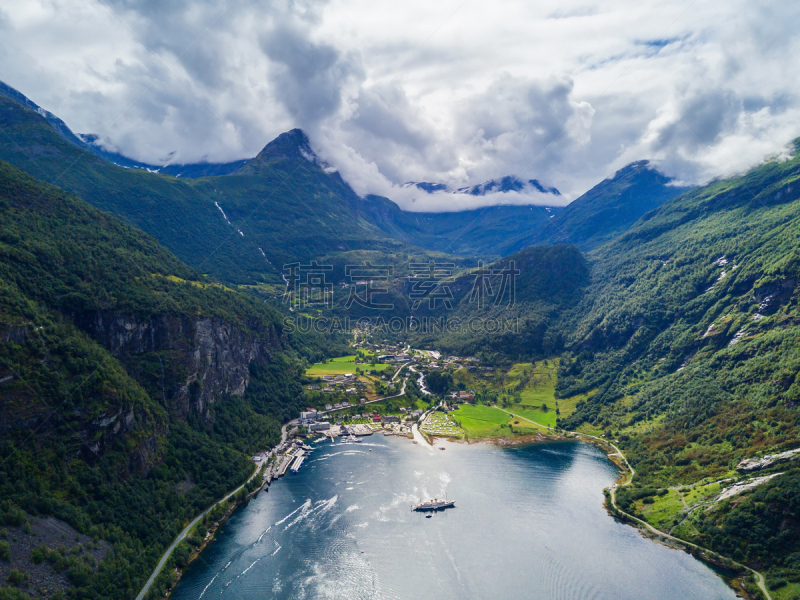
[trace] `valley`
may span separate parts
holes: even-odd
[[[679,185],[646,161],[631,163],[565,206],[558,204],[559,192],[537,183],[554,206],[501,205],[443,213],[410,213],[388,198],[357,194],[337,171],[317,156],[306,133],[296,128],[277,137],[253,158],[230,164],[185,165],[155,173],[102,153],[14,90],[3,88],[0,102],[0,352],[0,599],[62,598],[135,599],[164,554],[190,523],[236,489],[251,494],[264,482],[254,476],[252,457],[291,439],[309,441],[331,428],[374,424],[393,436],[381,453],[419,432],[456,452],[468,472],[470,448],[481,455],[481,469],[496,463],[529,474],[509,457],[544,460],[532,446],[592,441],[614,460],[596,472],[584,450],[572,450],[597,483],[594,502],[618,517],[726,565],[728,583],[751,598],[790,600],[800,594],[800,421],[800,143],[743,174],[695,187]],[[146,596],[151,600],[173,592],[194,553],[220,514],[210,512],[165,559]],[[502,177],[464,194],[530,185]],[[45,523],[69,536],[69,544],[43,532]],[[420,458],[398,449],[409,466]]]

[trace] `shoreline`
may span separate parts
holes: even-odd
[[[579,441],[590,444],[601,450],[620,471],[620,476],[611,486],[603,490],[607,514],[616,520],[637,529],[645,538],[671,549],[687,552],[708,566],[738,595],[751,600],[756,598],[745,588],[745,578],[752,573],[756,579],[756,584],[764,593],[763,576],[756,571],[702,547],[661,532],[643,521],[619,509],[614,500],[614,492],[618,486],[630,485],[635,472],[619,449],[608,441],[578,432],[557,433],[548,427],[549,431],[509,438],[503,437],[488,437],[480,439],[436,437],[419,432],[431,449],[436,449],[439,441],[471,444],[490,444],[499,448],[512,448],[551,442]],[[193,563],[215,538],[219,529],[237,509],[249,502],[270,485],[265,479],[260,486],[240,500],[234,501],[208,531],[200,545],[193,549],[185,565],[175,569],[172,581],[163,598],[169,600],[187,568]],[[416,436],[399,435],[382,429],[375,430],[374,434],[381,432],[396,437],[405,437],[412,443],[416,442]],[[255,476],[268,468],[268,461],[256,470]],[[771,600],[768,592],[765,597]],[[726,570],[734,575],[728,576]]]
[[[246,495],[243,499],[233,502],[219,519],[215,521],[213,525],[207,529],[207,534],[199,545],[193,549],[185,565],[180,568],[176,568],[173,577],[173,581],[162,598],[165,600],[169,600],[187,568],[195,561],[211,542],[215,539],[215,535],[219,529],[230,517],[238,508],[247,503],[254,498],[262,491],[266,488],[268,490],[269,484],[265,479],[258,488]],[[262,467],[256,471],[256,476],[263,471]],[[265,469],[267,464],[262,465]],[[218,506],[222,503],[220,503],[214,506]]]
[[[757,574],[758,572],[709,550],[657,530],[645,522],[623,511],[611,503],[609,490],[607,488],[604,492],[607,513],[616,520],[637,530],[643,537],[668,548],[686,552],[708,566],[733,590],[742,597],[751,600],[757,600],[745,586],[743,581],[750,573]],[[722,571],[730,571],[733,576],[726,576]],[[757,578],[756,585],[760,585]],[[766,598],[771,598],[767,594]]]
[[[262,464],[256,466],[253,473],[241,485],[221,499],[215,502],[187,525],[181,533],[165,552],[150,577],[145,583],[136,597],[136,600],[144,600],[149,594],[152,586],[162,573],[178,544],[182,542],[207,514],[216,508],[233,500],[224,513],[207,531],[206,535],[200,545],[192,550],[183,568],[176,567],[162,599],[168,600],[178,584],[186,567],[194,561],[213,538],[220,525],[226,521],[236,508],[254,497],[276,479],[262,476],[262,483],[254,490],[246,495],[240,500],[236,500],[235,496],[253,479],[262,473],[266,474],[273,454],[276,462],[279,448],[288,440],[288,428],[297,421],[290,421],[281,427],[281,441],[277,446],[262,453],[265,458]]]
[[[750,600],[757,599],[745,586],[745,578],[751,574],[755,576],[755,582],[767,600],[772,598],[765,589],[763,575],[751,568],[703,547],[659,531],[644,521],[623,511],[616,506],[613,491],[620,486],[628,485],[632,482],[635,472],[621,451],[612,442],[579,432],[556,433],[548,427],[550,436],[541,432],[515,438],[491,437],[477,439],[433,438],[435,444],[438,439],[459,443],[475,444],[486,443],[502,448],[507,448],[553,442],[574,440],[590,444],[601,450],[620,471],[620,476],[610,487],[603,490],[607,512],[612,518],[635,528],[646,538],[671,549],[687,552],[711,568],[732,589],[739,595]],[[734,575],[728,576],[720,571],[728,571]]]
[[[609,459],[621,469],[620,477],[609,487],[603,490],[605,507],[609,515],[616,520],[635,528],[646,538],[669,548],[686,552],[708,566],[732,589],[739,595],[750,600],[757,599],[745,586],[745,577],[753,574],[756,585],[767,600],[772,600],[766,588],[764,576],[758,571],[704,547],[660,531],[645,521],[620,509],[616,504],[615,495],[616,488],[631,485],[636,471],[631,467],[623,453],[611,442],[586,434],[571,432],[580,440],[594,445],[604,451]],[[724,575],[720,570],[727,570],[736,575],[729,577]]]

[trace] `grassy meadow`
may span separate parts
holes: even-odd
[[[355,374],[357,369],[364,371],[371,370],[382,371],[388,369],[392,369],[393,365],[380,363],[375,365],[365,364],[356,365],[355,362],[357,355],[349,355],[330,359],[324,363],[318,363],[313,365],[306,371],[306,375],[312,377],[320,377],[324,375],[343,375],[349,373]]]
[[[504,405],[507,410],[546,427],[556,428],[557,417],[563,419],[574,413],[577,404],[580,400],[585,399],[587,395],[582,395],[556,400],[555,395],[555,388],[558,378],[557,372],[558,366],[558,359],[538,361],[533,363],[518,363],[513,365],[506,374],[502,383],[503,390],[511,394],[510,401]]]
[[[509,415],[501,410],[491,406],[475,405],[461,405],[458,411],[454,412],[454,418],[460,422],[462,427],[467,433],[470,439],[476,439],[498,437],[513,437],[513,431],[508,427]]]

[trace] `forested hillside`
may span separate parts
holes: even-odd
[[[17,526],[36,515],[58,517],[81,533],[112,544],[97,566],[88,556],[71,558],[64,567],[77,598],[133,598],[165,547],[189,519],[244,480],[253,469],[247,454],[276,442],[281,424],[302,407],[302,355],[313,361],[336,350],[327,342],[286,338],[281,332],[280,314],[251,297],[204,280],[154,240],[55,187],[43,185],[5,163],[0,163],[0,356],[1,449],[0,468],[0,525]]]
[[[772,161],[744,175],[692,190],[664,204],[616,239],[589,254],[593,278],[581,302],[568,311],[560,326],[571,349],[563,361],[557,391],[563,398],[582,393],[592,394],[562,426],[570,428],[585,427],[619,439],[637,473],[634,487],[622,495],[624,502],[672,532],[769,572],[773,585],[800,580],[800,517],[798,513],[797,462],[767,468],[764,473],[785,472],[752,491],[693,512],[685,521],[676,504],[669,518],[649,512],[678,488],[729,477],[742,459],[795,448],[800,437],[800,384],[798,380],[800,328],[800,157],[796,154],[790,161]]]
[[[200,271],[228,281],[247,281],[261,278],[264,273],[274,272],[253,243],[242,238],[228,225],[211,199],[205,197],[179,179],[117,166],[71,143],[39,113],[4,96],[0,96],[0,125],[5,133],[0,140],[0,158],[27,172],[31,176],[71,192],[92,205],[111,213],[156,238],[182,260]]]
[[[277,137],[255,159],[219,171],[231,174],[188,180],[119,167],[91,152],[57,119],[10,93],[0,94],[0,159],[0,188],[0,433],[0,525],[20,527],[35,515],[58,517],[80,533],[111,544],[101,560],[73,557],[65,567],[75,598],[132,598],[164,549],[186,521],[246,478],[252,467],[246,454],[275,442],[280,428],[307,403],[300,382],[306,363],[343,352],[343,338],[284,335],[281,314],[266,302],[284,294],[284,264],[316,261],[330,266],[325,283],[335,285],[332,310],[304,307],[295,315],[447,319],[458,326],[398,333],[411,344],[494,360],[560,357],[556,393],[562,398],[586,397],[560,426],[617,439],[637,472],[632,486],[619,490],[619,504],[664,530],[766,571],[769,585],[800,596],[800,461],[773,462],[760,469],[766,480],[735,496],[717,499],[721,481],[738,476],[744,459],[796,449],[800,441],[800,139],[790,160],[772,160],[746,174],[689,190],[678,188],[644,161],[627,166],[559,212],[536,207],[501,207],[441,215],[405,213],[387,198],[357,196],[336,171],[315,156],[304,133],[297,129]],[[358,279],[362,295],[375,280],[385,292],[388,311],[353,300],[348,285]],[[378,271],[348,277],[346,266],[370,262]]]
[[[440,282],[436,288],[427,286],[432,295],[423,297],[417,309],[408,312],[418,319],[428,319],[428,331],[412,332],[408,340],[416,346],[430,347],[462,355],[481,354],[488,358],[494,355],[516,358],[553,355],[561,351],[564,341],[563,334],[557,327],[561,315],[579,302],[590,279],[589,265],[576,246],[534,246],[482,267],[462,270],[452,280]],[[415,290],[423,288],[412,279],[405,283],[401,294],[413,299]],[[452,295],[451,308],[435,296],[445,296],[445,289]],[[452,327],[443,331],[434,328],[435,322],[450,322]]]
[[[254,159],[244,162],[232,174],[196,179],[184,179],[119,166],[89,151],[56,116],[46,113],[49,118],[26,104],[24,96],[14,99],[13,94],[0,95],[0,126],[6,134],[0,140],[0,158],[27,172],[31,176],[67,190],[96,207],[109,212],[156,238],[186,264],[218,281],[249,285],[282,283],[283,265],[327,256],[332,261],[338,253],[368,250],[379,260],[389,260],[397,254],[423,253],[412,236],[388,235],[374,223],[375,205],[390,200],[358,197],[342,178],[315,157],[303,132],[297,129],[277,137]],[[180,168],[169,168],[164,171],[180,176]],[[196,176],[202,172],[202,167],[193,168]]]

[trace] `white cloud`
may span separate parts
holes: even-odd
[[[492,202],[539,202],[540,197],[430,197],[399,185],[406,181],[439,181],[458,187],[509,174],[555,186],[570,200],[632,160],[653,159],[669,174],[694,183],[748,168],[800,134],[800,14],[795,4],[777,1],[712,3],[612,0],[602,3],[510,0],[497,4],[411,1],[393,5],[357,0],[177,0],[173,2],[120,0],[11,0],[0,8],[0,78],[64,119],[75,131],[103,133],[108,144],[138,159],[154,162],[224,161],[251,156],[278,134],[298,125],[308,131],[318,153],[336,166],[359,193],[382,193],[409,207],[436,210]]]

